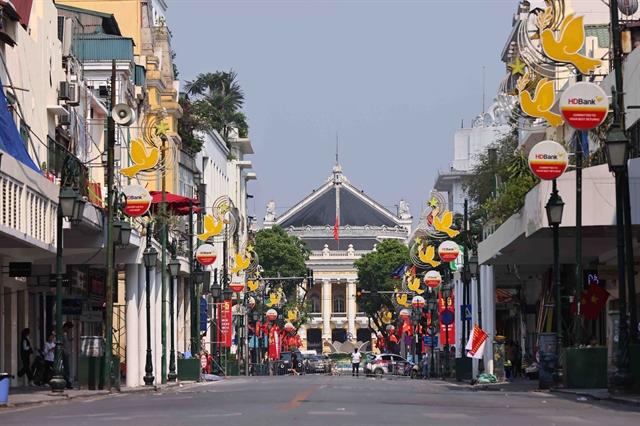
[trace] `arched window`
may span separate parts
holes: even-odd
[[[333,312],[336,313],[346,313],[345,295],[341,293],[338,293],[333,296]]]
[[[321,313],[321,300],[319,294],[315,293],[314,293],[309,296],[309,300],[311,305],[311,313]]]

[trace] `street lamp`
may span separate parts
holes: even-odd
[[[452,285],[448,276],[447,270],[444,270],[447,276],[443,285],[442,284],[441,292],[445,307],[446,310],[449,311],[449,302],[453,289],[453,285]],[[446,325],[445,334],[446,343],[445,346],[445,363],[444,374],[445,378],[450,375],[450,357],[449,350],[450,352],[449,335],[449,325]]]
[[[618,172],[622,171],[626,168],[629,155],[629,145],[627,137],[620,128],[613,128],[609,134],[605,142],[605,146],[607,154],[607,162],[609,166],[609,170],[612,172]]]
[[[119,239],[117,241],[118,246],[121,248],[126,248],[130,242],[131,235],[132,231],[131,224],[127,221],[126,220],[121,222],[120,233]]]
[[[231,301],[233,297],[233,292],[229,287],[225,287],[225,288],[222,293],[223,293],[223,297],[225,301]]]
[[[555,370],[553,374],[554,380],[558,385],[562,378],[561,362],[562,356],[562,324],[561,301],[561,281],[559,259],[559,228],[562,218],[564,203],[558,193],[556,180],[554,178],[552,193],[550,199],[545,207],[549,226],[553,227],[553,247],[554,269],[555,302],[556,318],[556,326],[557,330],[556,337],[556,351]]]
[[[77,225],[81,222],[83,218],[83,214],[85,206],[85,199],[79,194],[77,194],[74,204],[73,217],[72,215],[71,221],[73,225]]]
[[[431,343],[430,352],[431,358],[429,376],[434,378],[435,374],[435,358],[434,351],[435,341],[434,343],[436,332],[435,321],[434,321],[437,314],[437,310],[438,304],[437,295],[436,291],[430,291],[429,296],[427,300],[427,304],[431,317],[431,323],[429,326],[429,331],[431,338]]]
[[[158,253],[156,249],[151,246],[151,224],[150,221],[147,225],[147,244],[142,256],[145,267],[146,277],[146,305],[147,327],[147,347],[144,382],[148,386],[152,386],[154,381],[152,360],[151,339],[150,299],[150,269],[155,268],[158,258]]]
[[[180,262],[176,259],[177,250],[176,241],[175,238],[172,242],[170,249],[172,253],[172,258],[168,265],[169,271],[172,278],[172,282],[170,286],[170,293],[169,297],[170,307],[170,323],[171,333],[169,368],[169,372],[167,376],[168,382],[175,382],[177,378],[176,369],[174,338],[174,286],[176,286],[177,280],[180,270]]]
[[[468,263],[471,275],[475,277],[476,281],[477,289],[477,301],[478,323],[478,327],[482,330],[482,308],[481,287],[478,258],[476,252],[470,258]],[[485,371],[484,359],[483,357],[478,360],[478,375],[483,374]]]
[[[81,215],[84,208],[84,199],[79,196],[74,188],[74,183],[79,181],[78,177],[81,169],[82,169],[80,161],[75,157],[71,155],[67,155],[64,161],[61,176],[61,180],[64,184],[59,193],[59,203],[57,211],[56,247],[56,342],[54,360],[54,375],[50,382],[50,386],[53,393],[58,395],[62,395],[66,386],[63,370],[62,309],[62,292],[63,272],[62,268],[63,242],[63,219],[72,220],[73,225],[75,217],[74,213],[78,213]]]
[[[476,254],[475,254],[469,258],[469,262],[468,263],[470,272],[472,276],[476,276],[478,271],[478,258]]]

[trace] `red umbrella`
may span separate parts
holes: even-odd
[[[196,199],[192,199],[167,192],[166,191],[165,197],[167,208],[167,212],[176,215],[185,215],[189,214],[189,204],[191,200],[193,206],[199,205],[199,201]],[[152,198],[151,213],[157,213],[160,211],[162,202],[162,191],[149,191]],[[193,210],[195,214],[200,208],[198,207],[194,207]]]

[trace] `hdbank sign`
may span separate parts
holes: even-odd
[[[596,84],[585,82],[579,82],[566,89],[560,98],[560,109],[563,116],[567,123],[572,127],[578,130],[590,130],[600,125],[605,119],[608,113],[609,101],[604,91]]]

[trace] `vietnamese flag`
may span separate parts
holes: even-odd
[[[606,304],[606,302],[610,295],[607,291],[598,284],[592,283],[588,288],[587,294],[583,294],[583,298],[581,302],[581,314],[585,317],[594,320],[598,318],[602,310]]]
[[[339,240],[339,218],[340,217],[336,216],[336,220],[334,226],[333,235],[336,242],[340,241]]]

